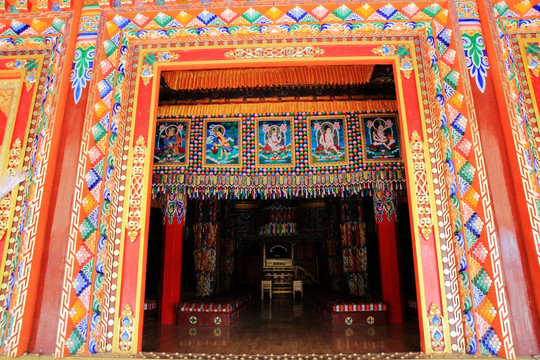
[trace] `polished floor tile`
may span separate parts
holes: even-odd
[[[399,325],[379,325],[375,326],[359,325],[347,327],[333,327],[304,299],[293,300],[290,296],[275,296],[273,300],[253,300],[237,322],[232,327],[195,327],[158,324],[155,320],[146,320],[143,332],[143,351],[150,352],[187,353],[250,354],[293,354],[360,353],[386,353],[420,351],[420,340],[417,321]]]

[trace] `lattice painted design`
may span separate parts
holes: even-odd
[[[324,54],[324,50],[316,47],[308,46],[301,47],[280,47],[247,49],[243,48],[239,48],[225,53],[225,57],[233,59],[254,59],[277,58],[296,58],[313,57]]]
[[[8,230],[12,203],[11,191],[0,200],[0,239],[1,241]],[[15,170],[19,168],[20,157],[20,153],[22,148],[21,139],[16,139],[13,144],[10,150],[8,162],[6,172],[7,175],[14,175]]]
[[[433,224],[431,216],[431,211],[429,201],[429,195],[427,191],[427,180],[425,164],[424,149],[424,145],[418,133],[414,131],[411,136],[411,155],[414,166],[415,183],[416,187],[416,195],[419,220],[418,221],[419,230],[425,240],[429,240],[432,230]]]
[[[141,214],[142,182],[144,175],[143,171],[144,167],[144,160],[146,152],[145,140],[142,134],[138,139],[134,151],[134,157],[132,171],[129,205],[127,229],[129,238],[131,242],[135,241],[139,234],[141,229]]]
[[[124,13],[120,16],[113,16],[107,24],[108,33],[104,43],[104,56],[100,61],[100,71],[97,82],[99,86],[100,96],[94,104],[96,119],[92,120],[91,127],[109,116],[114,109],[111,100],[111,93],[121,88],[121,82],[115,81],[117,71],[123,71],[121,59],[126,52],[127,41],[139,39],[147,41],[151,39],[183,39],[188,42],[190,38],[207,41],[211,40],[219,42],[237,38],[256,38],[262,36],[267,39],[284,34],[291,35],[325,37],[365,35],[387,31],[395,34],[418,30],[426,31],[431,49],[434,77],[441,80],[441,97],[437,99],[442,102],[441,124],[448,125],[447,110],[451,117],[453,130],[455,126],[464,133],[469,129],[468,114],[460,113],[467,110],[462,105],[468,100],[462,93],[462,81],[455,60],[455,51],[453,47],[452,30],[444,26],[448,19],[448,11],[434,2],[421,10],[415,3],[403,4],[397,8],[392,5],[368,3],[352,11],[345,19],[353,15],[356,20],[348,19],[349,23],[345,23],[341,20],[321,24],[314,22],[301,23],[300,20],[288,20],[283,23],[276,23],[283,15],[276,16],[275,24],[255,24],[260,16],[251,12],[242,17],[229,13],[231,26],[220,25],[217,17],[210,19],[206,17],[196,18],[189,12],[164,12],[157,15],[149,13],[143,14],[130,14]],[[477,190],[475,161],[469,152],[455,169],[457,173],[471,181],[468,188],[475,189],[466,196],[475,202],[478,194],[483,194],[488,190],[483,187]],[[484,238],[482,210],[478,210],[475,217],[477,221],[470,224],[477,231],[476,235],[480,238]],[[338,6],[330,5],[318,10],[321,14],[325,10],[338,18],[346,12],[335,11]],[[459,145],[459,140],[454,145],[453,140],[461,137],[457,136],[452,138],[447,150]],[[387,20],[413,20],[408,22],[388,22]],[[467,150],[467,142],[463,141],[460,147]],[[453,209],[458,210],[456,220],[461,217],[458,206]],[[85,162],[90,159],[89,154],[84,153]],[[456,192],[459,205],[462,194]],[[489,205],[482,202],[482,209]],[[314,16],[311,9],[309,15]],[[84,169],[90,170],[89,165]]]
[[[132,341],[134,329],[134,325],[135,319],[131,307],[128,303],[123,310],[120,319],[120,324],[119,328],[120,336],[119,335],[120,340],[119,349],[123,351],[129,351],[132,346]]]
[[[430,332],[431,340],[431,349],[434,351],[444,351],[445,346],[444,339],[444,321],[439,310],[433,302],[430,306],[428,313],[428,324]]]

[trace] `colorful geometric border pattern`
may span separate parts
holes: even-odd
[[[318,37],[360,34],[368,35],[375,30],[393,32],[397,34],[425,28],[431,50],[433,78],[441,78],[440,92],[436,99],[442,104],[439,119],[443,133],[450,138],[452,145],[445,150],[455,149],[449,170],[454,173],[459,181],[459,196],[460,204],[454,207],[455,219],[462,217],[465,224],[463,232],[470,250],[475,244],[485,244],[487,235],[484,229],[493,220],[484,218],[484,212],[489,209],[489,202],[484,201],[487,190],[484,183],[480,186],[478,160],[483,159],[478,145],[470,140],[471,124],[467,119],[469,109],[464,104],[469,100],[463,94],[463,86],[455,59],[456,51],[453,47],[452,30],[445,27],[449,12],[436,3],[431,3],[421,10],[414,2],[403,5],[398,9],[389,4],[367,3],[357,9],[341,6],[316,6],[306,11],[298,6],[284,7],[264,13],[248,11],[240,15],[228,8],[216,14],[202,11],[197,17],[186,11],[171,11],[156,13],[115,15],[106,24],[107,31],[103,44],[104,55],[100,59],[100,72],[96,81],[99,87],[100,96],[93,107],[98,120],[88,124],[98,136],[105,132],[97,142],[106,137],[115,139],[118,129],[114,119],[121,105],[122,93],[119,85],[125,76],[125,70],[122,66],[128,49],[128,40],[155,38],[181,38],[199,37],[199,41],[221,41],[232,35],[238,38],[264,35],[270,37],[280,33],[314,35]],[[486,331],[494,340],[485,348],[489,353],[509,355],[511,340],[509,333],[501,333],[491,327],[499,315],[489,298],[498,297],[490,287],[493,270],[479,264],[477,270],[470,269],[483,296],[477,295],[480,306],[488,316],[484,319]],[[109,197],[110,193],[103,193],[103,152],[97,158],[98,162],[92,164],[92,153],[87,149],[81,161],[88,164],[83,172],[90,175],[84,189],[86,199],[95,194],[96,198]],[[81,232],[78,236],[78,250],[89,239],[96,236],[100,202],[88,201],[81,222]],[[61,345],[60,354],[67,350],[72,353],[92,351],[85,342],[89,340],[76,328],[87,315],[83,306],[77,322],[70,323],[66,335],[81,341],[65,350]],[[77,293],[68,307],[77,311],[83,301]],[[107,174],[117,173],[114,162]],[[495,343],[504,338],[505,349]],[[81,273],[82,267],[78,266],[72,275]],[[463,206],[465,212],[461,215],[459,205]],[[317,21],[331,21],[335,21],[321,24]],[[490,244],[488,252],[495,244]]]
[[[39,218],[39,209],[44,195],[43,189],[48,167],[50,146],[53,136],[52,132],[58,99],[58,89],[65,58],[65,31],[69,30],[71,14],[58,14],[58,16],[43,17],[27,16],[14,19],[0,19],[0,56],[12,57],[11,68],[25,69],[26,73],[27,92],[38,86],[41,90],[37,93],[33,107],[23,166],[23,170],[28,171],[30,175],[24,186],[20,186],[13,226],[17,230],[9,240],[9,249],[6,255],[2,290],[0,294],[0,305],[4,310],[0,319],[2,352],[14,357],[19,351],[20,334],[26,303]],[[21,53],[26,54],[25,60],[21,60]],[[40,30],[35,31],[33,27]]]

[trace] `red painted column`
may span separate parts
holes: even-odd
[[[403,316],[404,312],[402,298],[402,287],[400,279],[400,274],[396,234],[396,224],[393,218],[390,222],[385,216],[381,221],[377,221],[377,228],[379,249],[379,253],[382,297],[388,308],[388,321],[392,324],[398,324],[403,323]]]
[[[158,309],[158,319],[161,324],[176,324],[176,306],[180,301],[181,295],[182,273],[182,256],[185,220],[182,214],[179,222],[176,213],[172,219],[165,221],[163,235],[161,276],[162,282],[161,281]]]

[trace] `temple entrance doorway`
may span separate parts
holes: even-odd
[[[397,251],[393,255],[386,253],[380,228],[389,224],[377,224],[372,195],[308,199],[187,200],[184,237],[175,237],[183,241],[181,259],[173,259],[182,263],[181,278],[172,280],[164,271],[162,264],[165,257],[175,256],[164,249],[161,208],[156,207],[152,214],[148,253],[145,322],[143,333],[143,351],[177,353],[220,353],[253,354],[418,352],[420,344],[416,306],[416,291],[407,203],[404,196],[395,196],[396,210],[399,214],[390,241]],[[163,308],[163,281],[178,281],[181,291],[181,298],[175,309],[174,321],[164,324]],[[384,300],[381,283],[388,272],[383,268],[397,262],[391,274],[397,297]]]
[[[392,65],[322,66],[167,72],[162,73],[154,146],[153,205],[148,241],[142,350],[151,352],[245,354],[418,352],[421,345],[416,297],[418,292],[406,189],[400,118]]]

